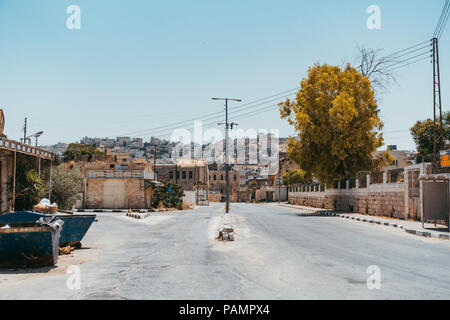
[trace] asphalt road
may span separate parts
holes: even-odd
[[[119,214],[100,214],[98,223],[94,223],[83,242],[84,248],[68,256],[61,256],[57,267],[28,270],[0,270],[0,299],[450,299],[450,242],[413,236],[397,229],[331,217],[313,216],[302,211],[270,204],[265,205],[247,204],[231,204],[236,234],[236,242],[222,242],[215,240],[223,205],[214,204],[210,206],[183,212],[156,213],[144,220],[135,220]],[[379,267],[381,278],[380,289],[369,290],[367,286],[367,268],[374,265]],[[81,289],[67,287],[75,275],[66,273],[71,265],[80,268]]]

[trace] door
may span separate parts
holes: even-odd
[[[449,206],[448,202],[449,190],[449,186],[448,181],[436,182],[430,182],[426,181],[422,182],[423,202],[423,215],[424,221],[441,220],[449,220]]]
[[[103,187],[103,205],[104,209],[126,209],[125,192],[125,185],[123,181],[119,180],[106,180]]]

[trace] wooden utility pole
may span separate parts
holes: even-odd
[[[155,145],[154,148],[154,155],[153,170],[153,177],[156,182],[157,177],[156,176],[156,166],[157,150],[157,145]]]
[[[16,169],[17,153],[18,152],[14,151],[13,169],[13,188],[12,192],[13,192],[12,198],[11,205],[10,204],[11,210],[9,211],[13,212],[15,211],[15,207],[16,189]]]
[[[26,144],[27,142],[27,118],[25,118],[24,123],[24,127],[23,131],[24,131],[23,143]]]
[[[48,198],[51,202],[52,183],[52,179],[53,169],[53,161],[50,161],[50,169],[49,186],[49,193]]]

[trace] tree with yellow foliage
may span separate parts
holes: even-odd
[[[294,101],[288,99],[280,105],[281,117],[287,120],[291,125],[295,126],[299,139],[290,139],[288,150],[290,158],[298,163],[301,169],[317,178],[323,184],[330,185],[334,182],[346,178],[355,178],[358,173],[375,170],[386,163],[389,159],[387,153],[374,160],[373,155],[377,148],[383,145],[383,137],[381,131],[383,124],[378,115],[379,111],[369,79],[348,64],[344,69],[335,66],[317,64],[309,69],[308,76],[301,81],[301,86]]]

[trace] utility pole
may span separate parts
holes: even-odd
[[[24,127],[23,131],[24,131],[23,143],[26,144],[27,138],[27,118],[26,117],[24,123]]]
[[[225,102],[225,156],[225,160],[226,182],[226,213],[229,213],[229,169],[228,148],[228,135],[230,127],[232,129],[234,125],[237,125],[237,123],[231,123],[231,125],[228,121],[228,101],[234,101],[239,102],[243,101],[241,99],[219,98],[212,98],[212,100],[224,100]],[[219,123],[219,125],[223,124],[224,123]]]
[[[433,55],[432,53],[433,61],[433,148],[432,171],[434,174],[437,173],[438,166],[436,162],[437,160],[437,156],[440,151],[441,150],[437,150],[437,144],[439,140],[441,147],[443,144],[443,140],[442,109],[441,95],[440,78],[439,56],[438,43],[438,38],[432,38]],[[440,125],[438,134],[437,130],[436,125],[437,115],[437,111]]]
[[[156,165],[157,149],[157,145],[155,145],[154,150],[154,159],[153,170],[154,180],[156,180],[157,179],[156,174]]]

